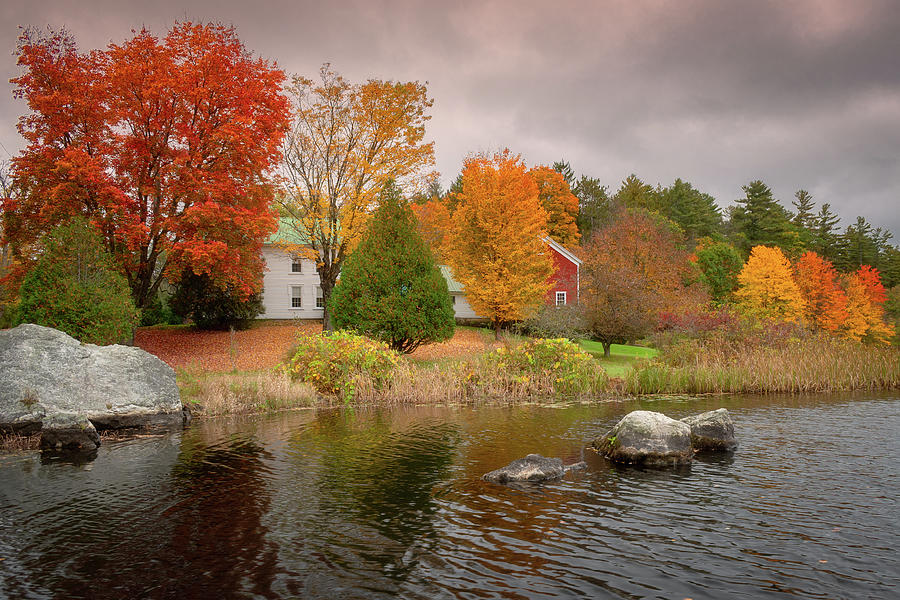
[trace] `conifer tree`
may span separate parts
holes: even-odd
[[[435,264],[430,250],[418,231],[415,215],[393,181],[389,181],[380,193],[377,207],[359,245],[346,261],[339,281],[333,292],[329,305],[336,327],[350,329],[369,337],[381,340],[400,352],[409,353],[423,344],[449,339],[454,333],[454,314],[446,281]]]
[[[731,225],[739,236],[744,250],[760,245],[776,246],[789,251],[798,245],[799,237],[790,222],[788,211],[778,203],[769,187],[758,179],[742,187],[746,197],[736,200],[739,206],[731,212]]]

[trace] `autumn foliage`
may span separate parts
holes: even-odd
[[[890,324],[886,323],[883,304],[888,297],[880,281],[880,277],[877,270],[864,264],[856,272],[843,276],[843,283],[847,301],[847,316],[841,327],[840,332],[844,336],[854,340],[889,344],[891,337],[895,334],[894,329]]]
[[[750,257],[738,276],[740,287],[735,293],[738,306],[746,313],[755,317],[777,319],[788,321],[799,321],[804,314],[805,304],[800,288],[794,281],[790,262],[778,247],[771,247],[759,245],[752,248]]]
[[[232,29],[221,25],[181,22],[160,39],[144,28],[122,44],[82,53],[64,30],[43,35],[29,28],[19,38],[18,63],[24,72],[13,80],[16,97],[26,100],[30,112],[19,120],[18,128],[28,146],[13,162],[13,173],[21,197],[5,202],[4,237],[23,259],[42,234],[75,215],[84,215],[92,221],[127,281],[139,306],[153,298],[164,275],[177,276],[186,268],[213,278],[217,284],[234,286],[244,296],[260,290],[261,242],[276,226],[269,207],[273,192],[264,177],[280,158],[279,148],[288,122],[288,103],[281,90],[285,75],[269,61],[253,58]]]
[[[541,238],[546,234],[547,216],[540,202],[537,186],[519,156],[505,150],[492,156],[480,155],[465,160],[462,176],[461,201],[452,218],[453,227],[443,253],[452,269],[454,276],[465,288],[468,301],[475,312],[488,318],[498,332],[502,324],[521,320],[531,315],[542,303],[549,286],[548,279],[553,272],[553,265],[546,244]]]
[[[579,212],[579,199],[574,195],[562,174],[548,166],[539,166],[531,169],[529,173],[537,185],[539,198],[548,217],[547,224],[547,234],[558,242],[565,246],[573,246],[578,242],[580,235],[577,225],[577,219]]]
[[[287,140],[283,166],[286,181],[278,206],[290,219],[287,224],[303,243],[285,245],[285,250],[316,260],[324,299],[326,329],[330,328],[328,302],[344,261],[357,245],[365,231],[378,194],[388,180],[392,179],[402,188],[414,187],[434,161],[433,143],[423,141],[432,101],[428,98],[426,86],[417,82],[368,81],[362,84],[352,84],[325,64],[321,69],[318,81],[302,77],[294,77],[290,90],[294,102],[293,125]]]
[[[838,331],[847,319],[847,298],[839,283],[839,276],[831,262],[808,250],[794,264],[795,279],[804,300],[804,321],[810,326],[834,333]]]
[[[606,226],[596,232],[585,247],[582,284],[583,288],[582,299],[591,336],[602,343],[607,354],[612,343],[621,343],[642,338],[654,329],[663,311],[681,312],[694,310],[706,297],[694,286],[685,286],[691,274],[688,252],[679,247],[680,238],[677,231],[667,219],[640,209],[618,211]]]

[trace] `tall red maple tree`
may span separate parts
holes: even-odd
[[[209,276],[219,285],[247,295],[261,289],[261,243],[277,226],[270,205],[274,191],[266,175],[280,162],[280,146],[289,122],[289,103],[282,91],[285,75],[275,64],[252,56],[231,27],[180,22],[162,40],[144,28],[120,45],[82,53],[68,32],[25,30],[18,41],[18,63],[25,72],[13,80],[16,97],[26,100],[30,113],[20,118],[18,129],[29,145],[13,162],[13,173],[20,195],[4,204],[4,238],[26,262],[41,235],[75,215],[87,216],[96,227],[127,278],[137,305],[143,306],[154,296],[165,273],[176,279],[186,268]]]

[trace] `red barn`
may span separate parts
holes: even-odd
[[[580,287],[580,268],[582,261],[563,246],[549,237],[545,237],[544,240],[550,248],[555,271],[550,280],[552,287],[547,293],[545,300],[546,305],[561,306],[571,304],[578,304]]]

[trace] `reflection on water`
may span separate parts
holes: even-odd
[[[414,408],[314,411],[199,423],[184,432],[104,445],[92,463],[43,460],[35,453],[0,457],[0,598],[332,598],[336,597],[477,598],[609,597],[622,598],[721,598],[725,597],[892,598],[900,595],[896,493],[900,486],[900,400],[890,395],[802,397],[717,397],[557,407]],[[582,448],[631,409],[659,410],[676,418],[721,406],[732,411],[741,445],[735,454],[700,456],[691,467],[675,471],[617,468]],[[507,487],[481,482],[480,475],[530,452],[588,462],[589,469],[541,486]]]

